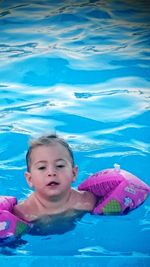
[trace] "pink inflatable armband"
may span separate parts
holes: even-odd
[[[132,174],[124,170],[121,170],[119,165],[115,164],[115,168],[103,170],[91,176],[81,183],[78,188],[79,190],[83,190],[91,192],[96,196],[98,200],[93,210],[93,214],[124,214],[129,211],[134,209],[144,202],[150,192],[150,188],[148,185]]]
[[[17,202],[16,198],[14,197],[1,196],[0,199],[0,245],[2,245],[13,241],[19,237],[23,234],[28,232],[30,229],[31,225],[28,223],[22,220],[16,216],[11,213],[13,207]]]
[[[0,196],[0,210],[4,210],[11,211],[14,205],[17,204],[17,201],[15,197],[9,196]]]

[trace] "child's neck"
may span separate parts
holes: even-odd
[[[36,192],[33,193],[33,198],[36,204],[39,211],[56,213],[64,211],[69,208],[71,200],[72,193],[72,189],[69,190],[69,191],[62,195],[50,197],[44,197]]]

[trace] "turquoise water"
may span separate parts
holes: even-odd
[[[120,164],[122,168],[132,172],[150,185],[150,170],[149,166],[150,158],[150,92],[150,62],[150,33],[150,4],[146,1],[114,1],[79,1],[75,0],[57,1],[9,1],[0,1],[0,122],[0,187],[2,195],[13,195],[20,199],[26,197],[30,192],[23,175],[26,169],[25,162],[25,155],[29,138],[33,136],[54,131],[61,135],[69,142],[73,149],[76,163],[79,167],[79,174],[75,187],[90,174],[102,169],[113,167],[114,162]],[[75,225],[74,229],[63,234],[43,237],[25,235],[21,244],[11,247],[0,248],[2,266],[6,266],[5,257],[10,255],[12,266],[25,266],[26,259],[31,266],[35,265],[35,257],[46,266],[50,259],[45,257],[51,256],[52,267],[61,264],[62,260],[67,267],[69,263],[86,266],[99,266],[98,262],[103,259],[104,267],[107,263],[107,259],[111,258],[111,266],[133,266],[149,266],[150,245],[150,197],[142,206],[125,216],[94,216],[87,214]]]

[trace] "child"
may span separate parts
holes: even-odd
[[[14,214],[24,220],[29,222],[33,222],[37,225],[47,225],[57,224],[56,222],[68,221],[68,218],[74,218],[85,212],[89,212],[93,210],[96,202],[96,197],[92,193],[85,191],[79,191],[71,188],[71,183],[75,181],[76,179],[78,168],[74,164],[73,154],[69,145],[61,138],[53,133],[52,135],[42,136],[36,140],[32,140],[26,156],[27,168],[25,175],[28,185],[35,190],[27,199],[14,206],[13,213]]]

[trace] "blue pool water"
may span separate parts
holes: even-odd
[[[149,15],[150,5],[148,1],[111,0],[105,1],[50,0],[44,1],[7,0],[0,2],[0,136],[0,188],[1,195],[13,195],[20,199],[25,198],[30,192],[24,178],[25,164],[25,155],[29,138],[33,136],[54,131],[61,135],[69,142],[73,149],[76,163],[79,167],[79,174],[75,187],[89,175],[99,170],[113,167],[114,162],[120,164],[122,168],[132,172],[150,185],[150,101],[150,62],[150,19]],[[110,259],[110,266],[150,266],[150,198],[148,198],[142,206],[125,216],[94,216],[87,214],[78,222],[73,230],[60,235],[38,236],[24,235],[22,243],[14,247],[0,247],[1,257],[1,267],[7,264],[15,266],[48,266],[48,262],[55,266],[64,264],[64,266],[107,266]]]

